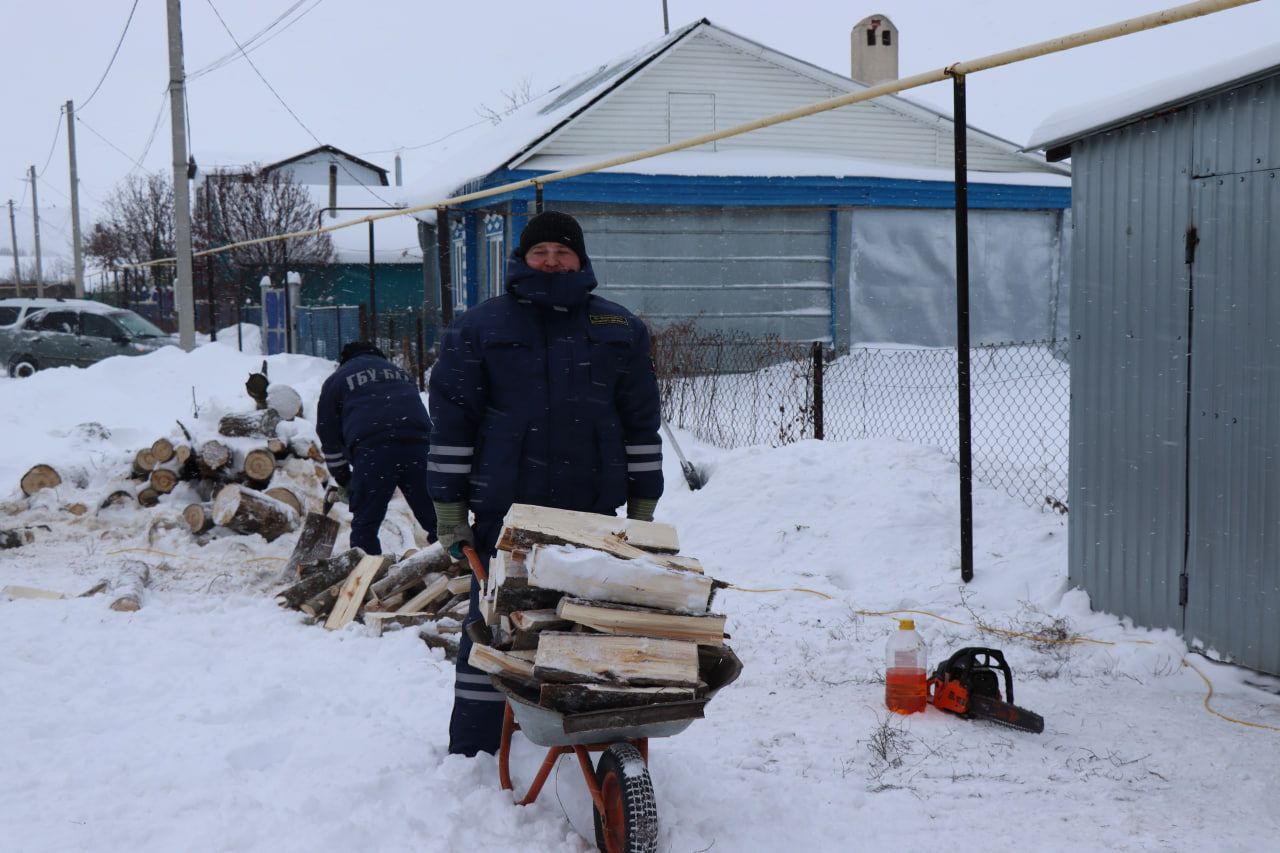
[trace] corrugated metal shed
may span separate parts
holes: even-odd
[[[1252,72],[1234,85],[1220,83],[1175,108],[1116,126],[1114,118],[1053,143],[1070,146],[1073,168],[1074,253],[1071,313],[1072,358],[1070,579],[1090,593],[1094,606],[1133,617],[1140,624],[1178,629],[1192,642],[1254,668],[1280,674],[1280,176],[1280,72],[1280,66],[1264,77]]]

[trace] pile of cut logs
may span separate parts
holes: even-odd
[[[407,553],[398,562],[387,556],[372,556],[357,548],[332,557],[315,557],[316,547],[307,545],[305,529],[287,569],[291,583],[275,595],[279,605],[298,610],[332,630],[358,619],[381,635],[386,630],[420,626],[422,638],[431,646],[443,648],[450,658],[456,653],[462,622],[467,612],[471,575],[462,563],[455,563],[438,543]],[[298,558],[299,553],[309,549],[314,556]]]
[[[295,529],[310,506],[319,504],[328,476],[319,447],[310,438],[298,436],[287,440],[276,434],[281,421],[291,421],[301,413],[301,398],[291,387],[274,384],[269,391],[271,407],[221,416],[217,429],[218,437],[197,441],[183,423],[176,423],[181,433],[161,437],[133,454],[127,475],[116,480],[95,500],[99,511],[129,503],[152,508],[184,482],[193,486],[187,494],[198,499],[183,506],[182,516],[194,536],[205,534],[217,526],[242,534],[258,533],[269,541]],[[19,484],[25,496],[66,483],[84,489],[90,481],[89,472],[73,466],[38,464],[26,471]],[[245,386],[251,393],[266,385],[265,374],[252,374]],[[79,501],[66,505],[66,510],[79,517],[92,507]]]
[[[526,700],[565,714],[636,708],[666,703],[702,704],[725,680],[708,687],[708,669],[733,669],[727,680],[735,678],[741,666],[725,644],[725,617],[708,612],[718,582],[704,574],[698,560],[678,555],[676,531],[670,525],[516,504],[507,515],[481,601],[488,637],[482,631],[468,658],[473,667],[499,677],[502,683]]]

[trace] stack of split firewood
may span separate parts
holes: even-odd
[[[471,577],[464,564],[454,562],[437,542],[417,552],[409,552],[397,562],[389,556],[371,556],[356,548],[332,557],[315,557],[325,546],[309,545],[305,528],[286,570],[292,582],[275,596],[279,605],[301,611],[329,629],[338,629],[357,619],[380,634],[391,628],[420,627],[422,638],[431,646],[443,648],[449,656],[456,654],[462,622],[467,612]]]
[[[148,508],[167,502],[181,513],[192,534],[199,536],[219,526],[239,534],[260,534],[269,541],[296,529],[307,510],[320,505],[328,478],[319,446],[294,426],[281,427],[301,414],[301,398],[292,388],[283,385],[267,386],[265,373],[252,374],[245,387],[261,407],[251,412],[226,414],[217,421],[217,437],[198,438],[180,421],[175,431],[136,451],[115,480],[99,496],[66,504],[65,510],[80,517],[90,510],[135,504]],[[41,463],[30,468],[19,481],[22,493],[29,497],[64,483],[84,491],[92,480],[88,471],[74,466]]]
[[[704,574],[698,560],[678,555],[677,531],[670,525],[516,504],[507,516],[480,603],[489,635],[474,645],[468,661],[526,700],[561,713],[572,714],[673,703],[703,704],[716,687],[737,675],[740,665],[725,643],[725,617],[708,612],[714,592],[721,584]],[[708,678],[711,669],[722,678]]]

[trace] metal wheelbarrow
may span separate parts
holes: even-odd
[[[676,735],[704,716],[704,708],[717,691],[736,680],[743,668],[740,660],[728,646],[699,645],[699,676],[704,686],[698,686],[695,699],[566,714],[539,704],[537,692],[513,680],[491,674],[492,683],[506,698],[498,758],[499,780],[503,790],[515,790],[510,773],[510,758],[513,735],[518,730],[533,744],[547,748],[547,753],[528,791],[516,800],[517,806],[535,802],[560,756],[574,753],[592,800],[596,846],[606,853],[649,853],[657,850],[658,830],[657,805],[647,764],[649,739]],[[483,571],[472,549],[466,548],[473,569],[483,578]],[[593,769],[590,753],[602,753]]]

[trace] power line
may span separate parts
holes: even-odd
[[[130,155],[86,122],[82,117],[77,115],[76,120],[89,131],[117,152],[134,164],[138,168],[144,168],[139,160],[136,160]]]
[[[465,131],[483,124],[493,124],[493,120],[487,117],[457,128],[437,138],[421,144],[369,151],[360,152],[361,156],[416,150],[433,146]],[[537,100],[548,94],[558,87],[554,87],[532,97],[524,103],[516,104],[497,114],[499,118],[504,118],[527,104]]]
[[[130,158],[136,164],[137,168],[147,172],[146,168],[142,164],[150,150],[155,140],[164,115],[168,108],[168,91],[167,88],[162,93],[162,101],[143,151],[137,158]],[[129,171],[132,173],[133,169]]]
[[[47,188],[52,190],[68,201],[70,201],[70,197],[59,188],[54,185],[50,182],[42,178],[38,178],[41,182],[45,184]]]
[[[324,0],[316,0],[313,4],[268,37],[262,38],[307,0],[298,0],[264,28],[244,42],[245,50],[250,52],[263,46],[295,24],[316,8]],[[221,68],[241,55],[239,50],[230,52],[187,75],[186,79],[189,82]]]
[[[55,129],[55,135],[51,144],[47,158],[43,166],[39,171],[38,176],[42,176],[47,169],[52,159],[60,134],[66,107],[60,107],[59,114],[58,123]]]
[[[319,138],[300,118],[268,81],[245,51],[211,0],[205,0],[237,48],[258,77],[299,125],[310,135],[317,145],[325,145]],[[340,160],[335,160],[336,164],[355,182],[388,207],[393,206],[352,173]]]
[[[138,4],[138,0],[134,0],[128,17],[106,68],[94,89],[88,97],[81,103],[80,108],[82,110],[88,106],[103,84],[117,57],[135,12]]]

